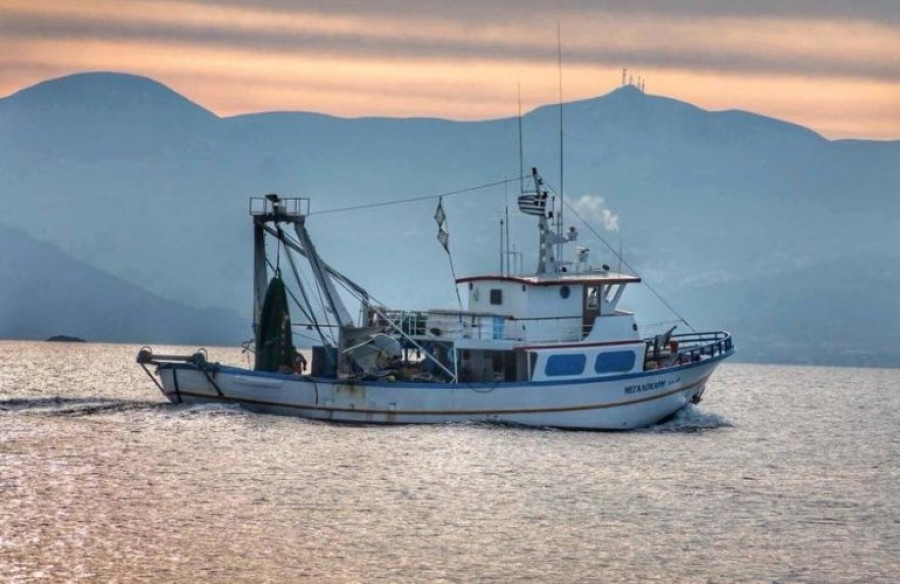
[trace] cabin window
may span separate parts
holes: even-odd
[[[490,289],[490,305],[502,305],[502,289]]]
[[[636,356],[634,351],[612,351],[598,354],[596,358],[594,368],[596,373],[606,373],[627,372],[633,369],[635,364]]]
[[[560,298],[565,299],[569,298],[570,294],[570,289],[568,285],[563,285],[559,290]]]
[[[548,376],[560,376],[579,375],[583,372],[586,362],[586,356],[583,354],[562,354],[558,355],[551,355],[547,360],[544,373]]]
[[[622,285],[611,285],[607,287],[605,297],[608,302],[612,302],[618,293],[618,292]]]

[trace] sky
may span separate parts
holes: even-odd
[[[83,71],[117,71],[150,76],[222,116],[264,111],[303,110],[346,116],[429,116],[466,120],[516,116],[520,94],[524,110],[559,100],[558,29],[562,48],[562,91],[565,102],[606,94],[622,84],[622,69],[643,80],[647,93],[680,99],[710,110],[743,109],[802,124],[830,138],[900,139],[900,0],[367,0],[255,0],[0,0],[0,97],[47,79]]]

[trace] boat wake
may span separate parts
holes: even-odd
[[[722,428],[733,427],[733,422],[728,417],[711,412],[705,412],[693,404],[689,404],[665,421],[639,431],[652,433],[675,432],[698,432]]]
[[[43,398],[12,398],[0,401],[0,413],[6,413],[47,416],[75,417],[132,412],[137,413],[143,412],[164,414],[187,417],[198,416],[244,415],[249,413],[238,405],[224,404],[192,404],[176,405],[163,401],[130,400],[98,397],[67,397],[55,396]]]
[[[57,416],[86,416],[98,414],[133,411],[145,411],[160,410],[170,405],[166,402],[154,401],[129,400],[95,397],[65,397],[56,396],[44,398],[13,398],[5,400],[0,400],[0,412],[5,412]]]
[[[185,404],[175,405],[166,403],[166,412],[180,416],[188,417],[195,416],[232,416],[236,415],[241,416],[250,415],[250,412],[237,404],[207,403],[203,404]]]

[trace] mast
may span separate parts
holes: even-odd
[[[260,313],[268,284],[267,262],[265,248],[265,233],[273,233],[289,247],[298,248],[281,235],[277,227],[277,223],[290,223],[294,225],[302,249],[298,250],[308,259],[312,272],[324,295],[327,309],[333,314],[342,328],[354,326],[353,320],[338,294],[332,278],[332,272],[341,280],[347,279],[332,269],[319,257],[306,229],[305,220],[308,210],[309,200],[301,198],[293,199],[283,199],[274,194],[269,194],[262,198],[252,198],[250,212],[253,217],[254,227],[254,333],[258,334]],[[366,300],[368,296],[361,287],[352,285]],[[276,230],[269,226],[270,223],[276,225]]]
[[[559,192],[560,203],[558,214],[556,218],[558,242],[557,247],[557,255],[562,260],[563,240],[563,230],[564,188],[564,150],[563,127],[563,94],[562,71],[561,30],[559,22],[557,30],[558,34],[558,67],[559,89],[559,160],[560,182],[560,194]]]
[[[499,223],[500,231],[500,265],[499,263],[500,271],[501,276],[505,273],[504,270],[504,222],[502,218]]]
[[[265,247],[265,231],[267,220],[264,216],[254,216],[253,220],[254,256],[254,285],[253,294],[254,300],[253,323],[253,328],[254,336],[258,337],[263,304],[266,292],[268,282]]]
[[[536,168],[532,168],[532,178],[534,186],[534,191],[520,195],[518,199],[519,210],[525,214],[539,216],[539,246],[537,274],[546,274],[549,270],[556,271],[556,265],[553,250],[558,238],[551,230],[548,219],[547,206],[548,193],[543,188],[543,181]]]

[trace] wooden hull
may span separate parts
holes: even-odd
[[[544,427],[603,430],[627,430],[651,425],[672,415],[689,403],[700,398],[710,374],[728,354],[681,366],[632,374],[562,382],[429,384],[398,382],[353,381],[258,372],[210,364],[202,368],[190,363],[162,363],[158,370],[164,393],[172,403],[234,403],[256,412],[352,423],[409,424],[469,422],[492,422]]]

